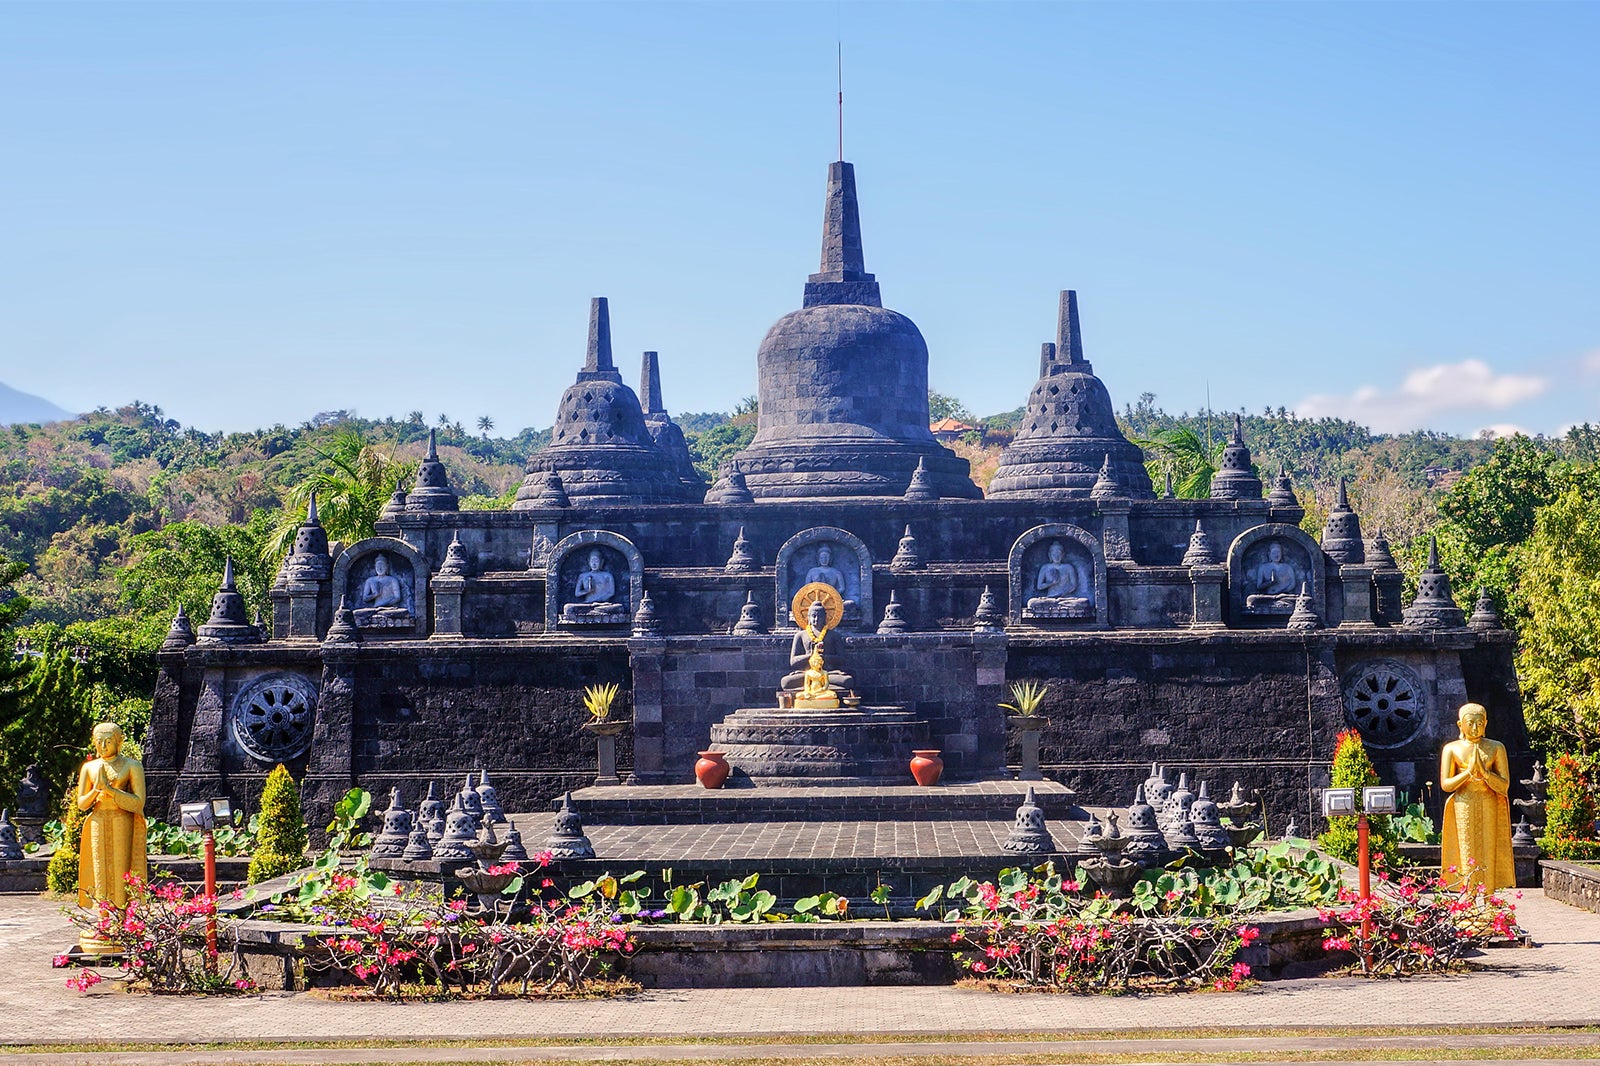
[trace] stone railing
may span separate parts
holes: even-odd
[[[1553,860],[1543,860],[1540,864],[1543,875],[1543,885],[1546,896],[1569,905],[1600,913],[1600,866]]]

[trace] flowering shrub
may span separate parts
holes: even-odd
[[[1545,830],[1539,844],[1549,858],[1565,860],[1600,860],[1600,843],[1595,834],[1596,806],[1588,779],[1577,759],[1570,755],[1551,755],[1547,762],[1548,784]]]
[[[1126,991],[1130,986],[1182,988],[1210,985],[1220,990],[1233,990],[1250,975],[1249,966],[1235,961],[1239,950],[1254,940],[1259,931],[1228,916],[1193,918],[1177,914],[1183,895],[1174,887],[1141,914],[1120,910],[1121,904],[1102,895],[1086,896],[1079,881],[1064,878],[1048,863],[1038,879],[1019,869],[1003,870],[997,882],[975,882],[964,878],[919,900],[919,906],[935,906],[941,896],[967,903],[949,916],[959,916],[960,926],[951,941],[964,949],[957,958],[968,971],[985,978],[1074,991]]]
[[[1465,954],[1489,939],[1516,935],[1514,905],[1495,895],[1450,887],[1442,878],[1427,880],[1404,875],[1396,881],[1378,880],[1370,897],[1362,900],[1354,890],[1342,888],[1336,905],[1318,910],[1325,924],[1323,947],[1330,951],[1352,951],[1359,957],[1363,974],[1374,976],[1441,972],[1457,967]]]
[[[123,908],[101,900],[93,914],[72,909],[66,912],[73,923],[99,940],[115,945],[121,951],[120,964],[129,982],[146,985],[153,991],[174,992],[252,991],[256,986],[248,977],[230,920],[217,914],[217,897],[195,893],[180,882],[164,879],[149,884],[132,873],[125,876],[128,901]],[[218,917],[218,942],[232,941],[228,968],[219,974],[206,971],[216,968],[203,943],[196,949],[195,938],[209,917]],[[69,988],[84,992],[102,979],[92,970],[81,970],[66,981]],[[66,964],[66,957],[57,957],[57,964]]]
[[[441,997],[472,992],[498,996],[513,982],[524,995],[538,982],[546,992],[559,986],[576,991],[609,968],[609,956],[630,954],[636,946],[617,900],[623,895],[617,878],[601,879],[605,884],[591,883],[583,899],[542,898],[552,885],[547,879],[534,892],[525,921],[502,921],[497,914],[469,915],[467,900],[447,900],[440,889],[386,882],[380,874],[355,875],[334,870],[310,909],[321,924],[334,930],[302,941],[312,968],[346,974],[384,998],[400,999],[412,990]],[[518,876],[505,890],[510,897],[521,891],[525,880]],[[494,868],[495,873],[517,873],[520,864],[506,863]],[[548,852],[534,857],[538,867],[550,862]]]
[[[1379,777],[1366,751],[1359,732],[1350,728],[1339,733],[1331,767],[1331,788],[1355,788],[1356,810],[1362,810],[1362,788],[1379,784]],[[1358,856],[1358,818],[1354,816],[1329,818],[1327,828],[1316,840],[1325,853],[1348,863],[1356,863]],[[1389,859],[1398,855],[1396,832],[1389,815],[1370,815],[1369,820],[1369,850],[1374,868],[1383,868]]]

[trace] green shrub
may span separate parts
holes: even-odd
[[[1562,860],[1587,860],[1600,859],[1600,843],[1595,833],[1596,806],[1590,784],[1577,759],[1567,754],[1552,754],[1547,761],[1548,782],[1545,832],[1539,843],[1548,858]]]
[[[76,781],[64,797],[62,820],[62,838],[51,857],[46,873],[47,890],[53,893],[76,896],[79,882],[79,850],[83,825],[87,813],[78,808]]]
[[[262,797],[256,846],[247,876],[249,883],[254,884],[290,873],[306,866],[306,852],[309,842],[307,827],[302,815],[299,791],[291,775],[280,763],[267,778]]]
[[[1362,788],[1379,784],[1379,778],[1367,754],[1358,730],[1347,730],[1339,733],[1331,769],[1331,788],[1355,788],[1356,810],[1362,810]],[[1318,837],[1318,843],[1324,852],[1344,861],[1353,863],[1358,861],[1358,819],[1354,817],[1330,818],[1327,830]],[[1389,815],[1371,815],[1369,819],[1369,850],[1376,865],[1395,860],[1398,856],[1396,834]]]

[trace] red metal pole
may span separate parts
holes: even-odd
[[[205,834],[205,894],[211,901],[211,909],[205,915],[205,972],[212,976],[216,976],[216,836],[207,828]]]
[[[1358,818],[1358,880],[1360,897],[1364,906],[1369,899],[1371,894],[1371,879],[1369,841],[1369,822],[1366,814],[1362,812]],[[1365,959],[1371,934],[1371,918],[1364,915],[1362,925],[1363,955]]]

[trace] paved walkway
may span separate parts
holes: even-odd
[[[207,1041],[257,1039],[327,1040],[381,1037],[394,1039],[729,1036],[820,1034],[960,1034],[1215,1027],[1600,1024],[1600,915],[1567,907],[1529,889],[1519,904],[1519,916],[1540,947],[1493,949],[1478,960],[1479,972],[1458,977],[1376,982],[1357,979],[1276,980],[1244,993],[1128,997],[998,994],[946,987],[687,989],[651,991],[620,999],[546,1002],[502,1001],[403,1005],[335,1002],[304,994],[281,993],[227,1000],[104,993],[85,997],[64,989],[64,973],[49,968],[49,958],[74,940],[56,904],[25,896],[0,897],[0,1043],[76,1041]]]

